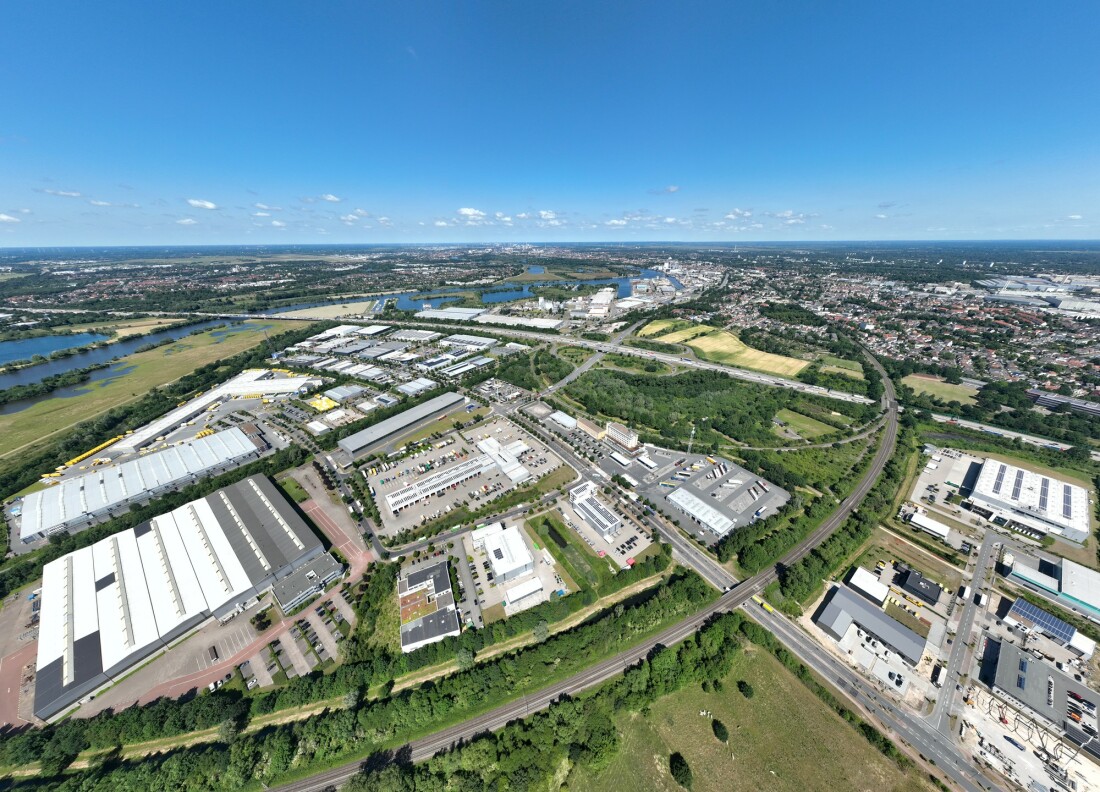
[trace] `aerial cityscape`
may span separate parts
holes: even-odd
[[[10,9],[0,42],[10,72],[0,129],[0,605],[0,787],[18,792],[556,790],[941,790],[1100,791],[1100,175],[1100,105],[1080,95],[1100,74],[1094,39],[1100,8],[1072,3],[1058,16],[1036,6],[886,8],[861,2],[840,10],[788,4],[325,4],[255,3],[104,7],[53,1]]]

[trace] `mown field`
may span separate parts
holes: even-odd
[[[804,439],[810,440],[825,435],[836,432],[834,428],[818,420],[794,411],[785,408],[778,411],[776,415],[777,419],[784,422],[788,427]]]
[[[974,396],[979,392],[975,388],[962,384],[952,384],[933,376],[917,374],[911,374],[901,379],[902,383],[919,393],[924,393],[946,402],[957,401],[963,404],[973,404],[975,401]]]
[[[679,792],[683,789],[670,777],[668,762],[671,752],[681,752],[692,770],[694,792],[816,791],[905,792],[933,789],[917,769],[904,772],[870,745],[851,725],[847,724],[771,656],[751,646],[736,658],[732,672],[724,681],[723,692],[705,693],[696,685],[655,702],[648,715],[635,713],[619,716],[616,721],[622,740],[620,752],[607,768],[597,773],[579,767],[566,779],[570,792],[604,792],[608,790],[656,790],[660,792]],[[712,731],[712,717],[724,722],[730,734],[728,745],[718,742]],[[737,691],[738,680],[750,682],[756,694],[748,700]]]
[[[808,361],[761,351],[746,345],[732,332],[680,320],[665,319],[651,322],[638,332],[638,336],[665,343],[682,343],[690,347],[700,358],[713,362],[753,369],[782,376],[793,377],[809,365]]]
[[[821,358],[822,367],[821,370],[827,373],[836,373],[860,380],[864,379],[862,365],[858,362],[835,357],[836,356],[826,355]]]
[[[164,346],[120,358],[127,373],[115,378],[88,384],[77,397],[47,399],[19,412],[0,416],[0,456],[7,456],[32,443],[116,407],[144,396],[149,390],[166,384],[207,364],[239,353],[263,341],[265,328],[272,335],[300,324],[288,322],[251,320],[229,332],[216,329],[194,336],[188,336]]]

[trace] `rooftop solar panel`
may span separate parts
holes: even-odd
[[[992,489],[993,493],[998,494],[1000,493],[1002,487],[1003,481],[1007,466],[1004,464],[1000,464],[995,481]]]
[[[1063,517],[1067,518],[1071,518],[1072,514],[1072,489],[1070,485],[1066,484],[1063,491],[1063,500],[1062,505]]]
[[[1050,636],[1064,643],[1068,643],[1073,637],[1076,631],[1072,626],[1049,613],[1022,599],[1017,599],[1011,607],[1009,615],[1019,620],[1026,622]]]
[[[1018,470],[1015,477],[1011,499],[1018,502],[1024,478],[1024,470]]]
[[[1041,484],[1039,500],[1039,509],[1042,511],[1046,511],[1048,507],[1048,500],[1050,479],[1044,477],[1041,481]]]

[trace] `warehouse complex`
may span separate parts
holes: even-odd
[[[998,517],[1042,532],[1058,535],[1075,542],[1084,542],[1089,536],[1089,493],[1082,487],[990,458],[983,465],[970,497],[973,502],[991,511],[994,519]]]
[[[321,378],[275,372],[267,369],[249,369],[208,391],[204,392],[124,438],[115,448],[122,450],[134,451],[167,434],[206,410],[227,399],[242,398],[269,398],[297,394],[321,385]]]
[[[339,447],[353,458],[377,449],[384,443],[413,428],[418,424],[445,413],[464,403],[466,398],[456,392],[449,392],[417,405],[339,441]]]
[[[234,427],[209,436],[194,439],[132,460],[116,466],[98,468],[86,474],[69,478],[52,487],[29,494],[24,499],[21,511],[20,536],[23,542],[31,542],[60,531],[84,528],[122,507],[151,498],[214,472],[220,472],[259,455],[262,449],[239,428]]]
[[[686,489],[681,487],[668,496],[668,501],[678,507],[688,516],[700,524],[717,537],[722,537],[735,525],[734,521],[720,511],[693,494]]]
[[[586,481],[569,491],[570,502],[577,514],[590,525],[597,529],[602,536],[609,541],[615,535],[619,533],[621,521],[614,511],[602,503],[597,496],[598,488],[592,481]]]
[[[43,720],[52,718],[100,687],[123,676],[138,663],[167,646],[213,616],[224,621],[256,603],[260,595],[325,554],[321,543],[270,480],[257,475],[132,528],[60,557],[45,566],[42,583],[34,714]],[[281,595],[290,601],[296,598],[295,592],[284,590]],[[301,586],[315,586],[315,581],[303,580]]]

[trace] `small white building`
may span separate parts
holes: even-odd
[[[880,582],[877,577],[862,567],[856,567],[848,581],[848,586],[881,607],[890,593],[888,586]]]
[[[517,579],[533,571],[534,567],[533,558],[517,526],[512,526],[484,537],[484,546],[495,580],[498,584]]]

